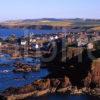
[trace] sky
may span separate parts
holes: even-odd
[[[100,17],[100,0],[0,0],[0,21],[7,20],[24,19],[29,19],[46,18],[92,18],[99,19]]]

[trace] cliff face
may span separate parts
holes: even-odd
[[[88,74],[84,80],[84,86],[89,87],[96,88],[100,88],[100,58],[99,58],[95,60],[94,59],[91,65],[91,70]]]
[[[94,84],[95,82],[96,87],[99,87],[100,89],[100,58],[99,58],[95,60],[94,60],[92,64],[92,72],[91,70],[92,79],[91,79]]]
[[[72,85],[79,86],[84,86],[88,87],[92,84],[98,84],[100,83],[100,79],[99,75],[100,75],[99,71],[100,61],[96,60],[97,61],[93,60],[92,62],[92,60],[88,53],[89,53],[87,49],[83,47],[79,48],[81,47],[67,47],[66,50],[62,50],[61,48],[62,48],[60,43],[61,42],[57,43],[57,54],[55,58],[53,59],[52,60],[52,61],[47,63],[48,68],[47,66],[49,73],[50,71],[50,75],[47,77],[51,78],[54,77],[59,78],[64,77],[66,75],[70,80],[72,84]],[[100,57],[98,50],[93,50],[95,51],[91,51],[92,56],[96,56],[97,57],[96,59]],[[96,65],[95,63],[96,61]],[[48,55],[47,56],[48,58]]]
[[[48,76],[52,78],[52,77],[61,78],[65,76],[66,74],[67,78],[68,76],[72,84],[73,85],[78,86],[76,85],[81,86],[83,86],[83,82],[82,81],[88,74],[88,73],[91,69],[91,60],[89,59],[85,50],[81,48],[82,49],[78,48],[68,48],[67,54],[68,54],[64,63],[63,61],[62,63],[61,54],[57,55],[54,60],[49,63],[48,64],[48,69],[51,74]],[[82,62],[80,62],[81,60],[82,59]],[[81,57],[82,55],[82,58],[79,58]]]

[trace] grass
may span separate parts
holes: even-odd
[[[61,26],[65,27],[73,25],[72,24],[72,23],[68,21],[35,21],[37,22],[33,21],[31,22],[9,22],[11,23],[7,22],[9,23],[4,23],[4,25],[9,26],[24,26],[37,25],[42,25],[55,26]]]
[[[71,23],[67,21],[52,21],[48,22],[37,22],[34,24],[39,25],[44,25],[57,26],[71,26],[72,23]]]
[[[91,29],[93,30],[98,31],[100,31],[100,26],[95,27]]]

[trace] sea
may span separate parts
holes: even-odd
[[[26,100],[100,100],[100,98],[95,96],[85,95],[80,95],[78,96],[74,95],[60,94],[50,94],[52,95],[47,95],[39,97],[34,97],[36,98],[32,97],[25,99]]]
[[[30,84],[34,81],[38,79],[41,79],[47,75],[48,75],[48,70],[46,69],[41,69],[41,70],[37,72],[21,73],[14,73],[13,70],[15,67],[14,68],[14,63],[17,61],[22,62],[27,64],[31,64],[32,62],[32,65],[40,64],[41,63],[39,58],[27,58],[29,57],[25,58],[17,59],[15,60],[11,59],[10,55],[6,54],[5,53],[3,57],[0,57],[0,64],[7,64],[7,66],[0,66],[0,90],[1,92],[8,88],[13,87],[11,88],[16,87],[20,87]]]
[[[53,30],[55,29],[51,30],[41,30],[31,29],[21,28],[23,29],[17,28],[0,28],[0,37],[5,39],[9,36],[13,34],[14,34],[18,37],[25,36],[29,34],[39,35],[50,34],[55,34],[59,32],[63,32],[63,30]]]

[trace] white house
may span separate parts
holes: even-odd
[[[55,39],[54,38],[52,35],[50,38],[51,41]]]
[[[58,39],[58,36],[55,36],[55,39]]]
[[[38,49],[39,47],[38,43],[37,45],[36,43],[35,48]]]
[[[27,43],[27,41],[21,41],[21,45],[26,45]]]
[[[0,42],[0,46],[2,46],[2,42]]]

